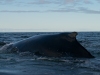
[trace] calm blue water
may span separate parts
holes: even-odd
[[[90,53],[96,57],[96,58],[91,59],[77,58],[73,59],[75,58],[55,58],[39,57],[35,56],[28,53],[13,54],[13,53],[6,54],[2,54],[1,52],[0,57],[0,75],[100,75],[100,32],[79,32],[77,38],[77,39]],[[26,38],[36,35],[41,34],[54,34],[52,33],[37,33],[37,32],[17,33],[13,32],[15,33],[0,33],[0,47],[4,46],[3,45],[3,44],[8,43],[19,41]]]

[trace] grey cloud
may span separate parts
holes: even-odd
[[[100,10],[92,10],[87,8],[81,7],[79,8],[79,12],[87,13],[92,14],[100,14]]]
[[[56,4],[72,4],[82,2],[88,4],[92,2],[89,0],[36,0],[32,2],[28,2],[28,4],[53,4],[51,3]]]
[[[10,3],[16,0],[0,0],[0,3]]]
[[[50,12],[67,12],[65,13],[70,12],[76,12],[81,13],[94,14],[100,14],[100,10],[92,10],[82,7],[80,7],[76,9],[69,8],[71,9],[64,9],[52,10],[47,10]]]
[[[94,14],[100,14],[100,11],[96,10],[88,10],[84,12],[87,12],[85,13]]]
[[[89,0],[84,0],[84,3],[87,4],[91,4],[93,3]]]
[[[4,0],[10,2],[15,0]]]
[[[88,10],[88,6],[86,9],[84,5],[84,7],[78,7],[82,5],[78,5],[81,3],[90,4],[92,4],[92,0],[26,0],[28,1],[24,3],[24,0],[23,1],[21,0],[20,1],[16,0],[0,0],[0,3],[9,3],[14,2],[18,1],[16,2],[20,4],[18,5],[30,5],[34,4],[32,5],[37,4],[35,5],[44,4],[42,5],[48,4],[48,8],[49,7],[51,8],[47,10],[48,9],[44,10],[46,9],[42,9],[42,11],[38,9],[36,10],[16,10],[10,11],[12,10],[8,10],[4,9],[6,10],[1,10],[0,12],[5,12],[20,13],[24,13],[39,12],[74,12],[85,13],[96,14],[100,14],[100,10],[91,9],[93,10],[89,9]],[[49,4],[55,4],[57,8],[56,7],[53,11],[53,8],[50,7]],[[69,6],[69,4],[74,4],[77,6]],[[94,1],[100,2],[100,0],[96,0]],[[20,2],[21,1],[23,2]]]
[[[33,11],[31,10],[27,11],[23,10],[25,11],[20,10],[16,11],[18,10],[14,11],[7,10],[4,10],[0,11],[0,12],[4,12],[7,13],[5,12],[16,13],[28,13],[37,12],[41,12],[39,11]]]
[[[15,0],[0,0],[0,5],[12,5],[13,4]]]
[[[51,4],[53,2],[47,1],[43,1],[45,2],[40,1],[36,1],[34,2],[30,2],[27,4]]]
[[[72,4],[81,2],[87,4],[93,3],[92,2],[92,0],[28,0],[26,4],[53,4],[51,3],[56,4]],[[17,1],[19,0],[0,0],[0,3],[7,3],[16,2],[14,3],[22,1],[24,3],[26,1],[22,0]],[[100,0],[96,0],[94,1],[100,2]]]
[[[21,5],[25,5],[29,4],[27,5],[32,4],[30,5],[35,4],[37,5],[42,4],[51,4],[64,5],[71,4],[75,4],[79,5],[77,4],[81,2],[87,4],[89,4],[93,2],[90,0],[29,0],[25,2],[24,0],[0,0],[0,3],[4,4],[5,2],[7,4],[8,2],[8,4],[13,2],[14,4],[18,4],[19,3]],[[100,2],[100,0],[94,0],[99,2]]]
[[[66,3],[77,3],[81,2],[87,4],[89,4],[93,2],[90,0],[62,0]]]
[[[60,9],[56,10],[48,10],[48,12],[78,12],[78,10],[76,9]]]
[[[28,4],[60,4],[61,2],[62,1],[52,0],[54,1],[50,0],[36,0],[38,1],[28,2]]]
[[[96,1],[100,3],[100,0],[96,0]]]
[[[71,9],[60,9],[54,10],[42,11],[36,10],[38,11],[34,10],[35,11],[31,10],[25,11],[26,10],[21,11],[23,10],[15,11],[4,10],[0,11],[2,13],[7,13],[5,12],[12,13],[33,13],[37,12],[35,13],[39,12],[37,13],[48,12],[66,12],[64,13],[71,12],[75,12],[82,13],[95,14],[100,14],[100,10],[92,10],[82,7],[80,7],[76,9],[69,8]]]

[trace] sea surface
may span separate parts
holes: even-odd
[[[17,54],[11,53],[1,53],[0,56],[0,75],[100,75],[100,32],[78,32],[77,39],[81,44],[82,45],[94,56],[96,57],[91,59],[87,58],[76,58],[68,57],[70,58],[64,57],[60,58],[48,57],[40,57],[33,55],[32,55],[28,53],[21,53]],[[5,44],[12,43],[28,38],[35,35],[44,34],[55,34],[52,32],[5,32],[7,33],[2,32],[1,34],[0,32],[0,47],[1,47]]]

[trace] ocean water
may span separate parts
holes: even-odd
[[[93,56],[95,56],[96,57],[91,59],[87,58],[71,58],[64,57],[60,58],[48,57],[40,57],[33,55],[32,55],[29,53],[22,53],[18,54],[10,53],[1,53],[0,56],[0,75],[100,75],[100,32],[78,32],[77,39]],[[4,33],[0,33],[0,47],[7,43],[13,43],[20,40],[25,39],[32,36],[42,34],[53,34],[53,31],[52,33],[46,32],[17,32],[19,33],[13,32],[6,33],[8,32]]]

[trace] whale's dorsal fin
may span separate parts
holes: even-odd
[[[77,32],[73,32],[71,33],[63,33],[59,34],[62,35],[61,38],[66,40],[70,42],[76,41],[75,40],[78,33]]]
[[[69,37],[74,38],[79,34],[76,32],[71,32],[73,33],[68,34]]]

